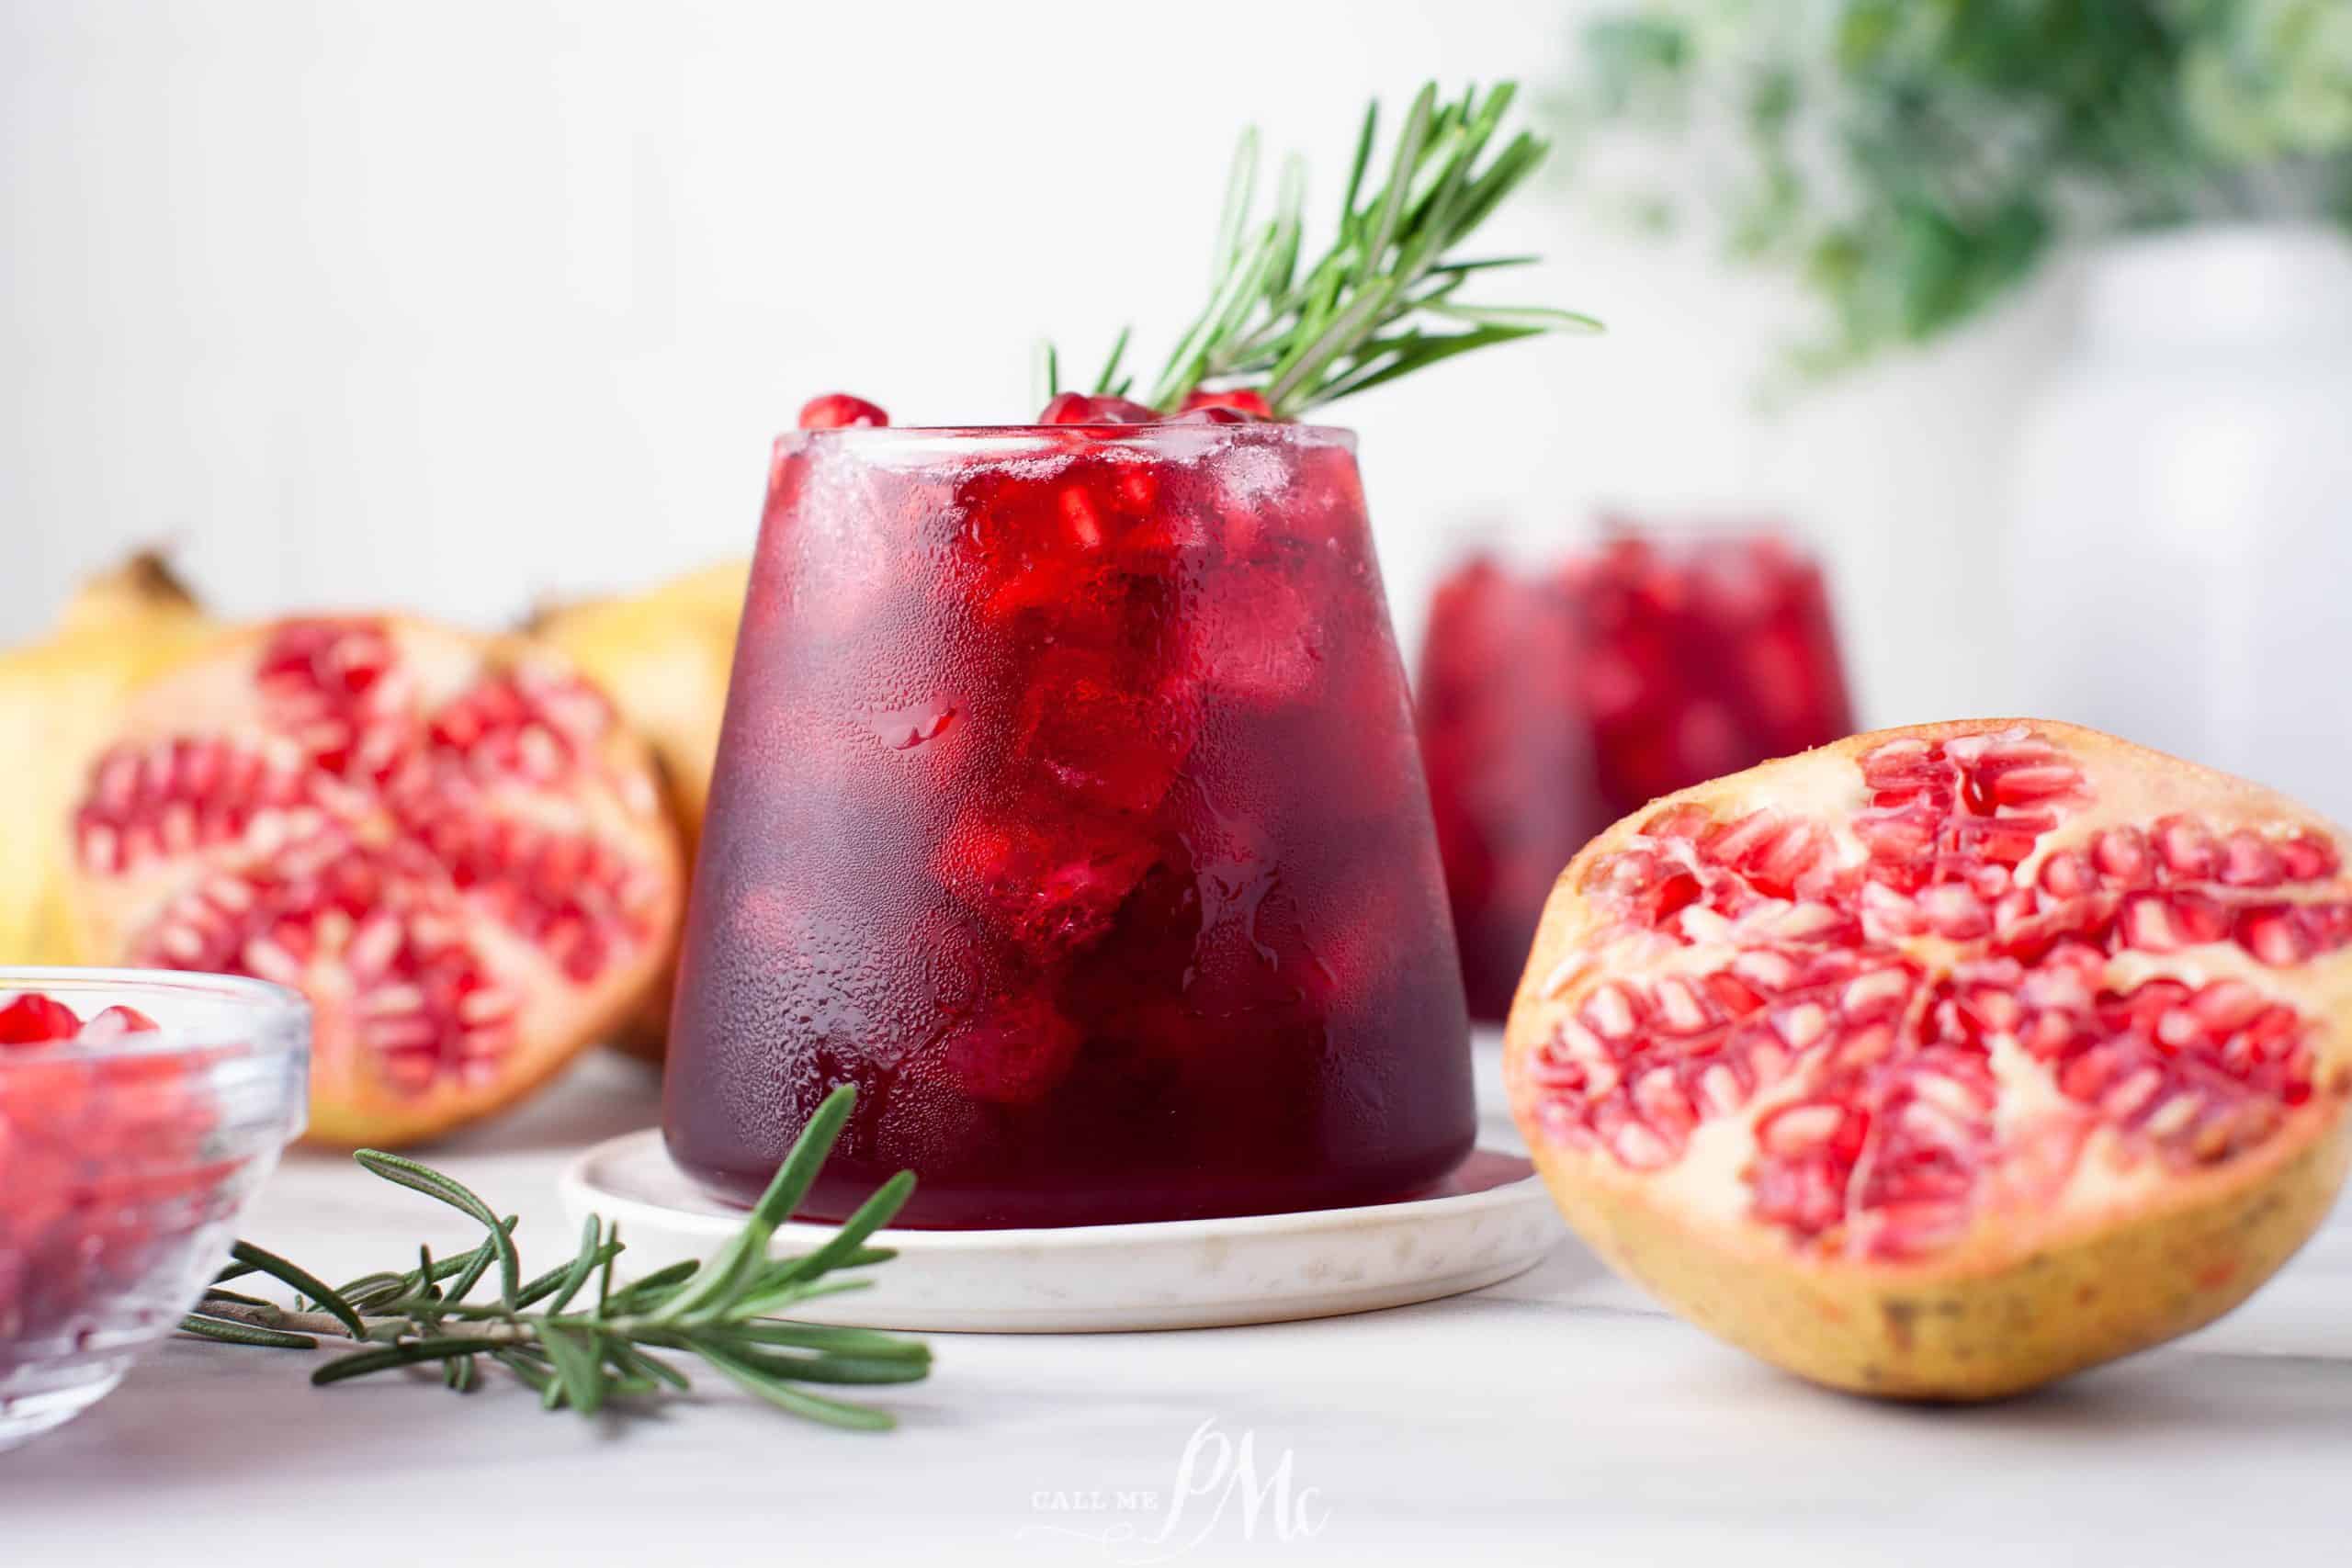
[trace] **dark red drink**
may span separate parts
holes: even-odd
[[[1464,1006],[1408,699],[1369,540],[1350,437],[1333,431],[1262,423],[953,430],[842,429],[779,442],[691,905],[666,1087],[666,1136],[681,1166],[722,1194],[754,1198],[814,1106],[839,1082],[859,1086],[857,1112],[805,1211],[836,1219],[901,1167],[921,1178],[901,1224],[933,1226],[1069,1224],[1301,1209],[1399,1196],[1445,1175],[1468,1151],[1474,1128]]]
[[[1591,835],[1658,795],[1849,734],[1853,724],[1822,576],[1817,564],[1773,533],[1656,534],[1614,525],[1599,547],[1539,571],[1521,571],[1482,555],[1455,570],[1437,590],[1427,631],[1419,694],[1421,735],[1472,1015],[1496,1021],[1507,1015],[1547,892],[1558,872]]]

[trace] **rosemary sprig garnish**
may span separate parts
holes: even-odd
[[[570,1262],[525,1280],[512,1237],[514,1217],[500,1218],[476,1193],[446,1174],[397,1156],[364,1149],[354,1157],[370,1173],[457,1208],[484,1225],[484,1240],[458,1258],[436,1259],[422,1247],[414,1269],[368,1274],[335,1288],[278,1256],[242,1241],[181,1331],[231,1344],[310,1349],[329,1337],[368,1346],[317,1368],[311,1381],[322,1385],[404,1367],[440,1363],[445,1385],[461,1393],[478,1387],[483,1359],[498,1364],[539,1393],[543,1405],[594,1416],[616,1398],[689,1391],[689,1377],[656,1351],[693,1356],[744,1389],[790,1413],[841,1427],[883,1430],[895,1424],[888,1411],[811,1393],[801,1386],[914,1382],[928,1375],[931,1351],[923,1342],[865,1329],[807,1325],[777,1317],[797,1303],[872,1283],[827,1276],[887,1261],[894,1253],[865,1244],[901,1209],[915,1185],[911,1171],[891,1178],[814,1252],[775,1260],[767,1255],[773,1235],[804,1196],[849,1115],[855,1091],[844,1085],[820,1105],[740,1231],[707,1260],[680,1263],[616,1287],[612,1264],[624,1249],[616,1225],[592,1215]],[[224,1287],[249,1274],[269,1275],[298,1292],[292,1309]],[[466,1299],[495,1269],[496,1300]]]
[[[1488,155],[1517,89],[1506,81],[1483,95],[1473,86],[1457,101],[1440,103],[1434,83],[1421,87],[1387,157],[1385,180],[1365,191],[1378,141],[1379,104],[1367,108],[1331,243],[1320,257],[1303,266],[1305,164],[1295,155],[1283,161],[1271,216],[1253,221],[1260,155],[1255,130],[1244,133],[1231,168],[1206,304],[1176,344],[1144,401],[1174,412],[1194,389],[1209,384],[1254,387],[1279,419],[1359,392],[1472,349],[1551,332],[1600,330],[1591,317],[1551,308],[1476,306],[1454,297],[1472,276],[1534,263],[1530,255],[1460,259],[1456,249],[1543,161],[1550,149],[1547,141],[1523,130]],[[1128,333],[1123,330],[1094,389],[1099,394],[1125,396],[1133,381],[1119,371]]]

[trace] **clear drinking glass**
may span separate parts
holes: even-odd
[[[858,1110],[805,1210],[836,1219],[899,1168],[921,1179],[901,1224],[951,1227],[1121,1222],[1312,1208],[1399,1196],[1444,1176],[1470,1149],[1474,1122],[1464,1010],[1423,775],[1348,433],[1290,424],[1175,424],[808,432],[778,442],[689,915],[664,1100],[668,1145],[683,1168],[720,1194],[752,1199],[828,1089],[856,1083]]]
[[[1418,690],[1420,729],[1471,1013],[1483,1021],[1506,1017],[1544,902],[1557,874],[1591,836],[1657,796],[1849,734],[1853,721],[1822,570],[1814,557],[1778,528],[1656,528],[1612,520],[1596,544],[1530,567],[1484,551],[1465,559],[1437,588],[1428,625]]]

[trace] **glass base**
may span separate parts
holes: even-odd
[[[76,1361],[63,1366],[28,1367],[0,1376],[0,1452],[15,1448],[68,1422],[105,1396],[120,1382],[130,1362],[130,1356],[121,1355]]]

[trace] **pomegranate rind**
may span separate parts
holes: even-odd
[[[71,815],[84,771],[107,737],[114,716],[130,693],[209,643],[219,630],[157,556],[142,553],[87,581],[63,607],[48,638],[0,654],[0,752],[10,763],[0,774],[0,963],[52,965],[87,962],[66,898]]]
[[[332,1146],[413,1145],[497,1111],[530,1092],[590,1042],[608,1035],[641,1006],[673,953],[684,903],[684,859],[647,749],[560,653],[524,638],[489,638],[396,616],[317,616],[226,630],[123,704],[77,791],[83,821],[65,889],[79,950],[97,961],[250,972],[302,988],[315,1010],[309,1141]],[[357,779],[286,758],[305,753],[260,695],[264,668],[290,629],[361,629],[379,638],[403,693],[398,725],[406,734],[462,720],[461,701],[515,684],[564,705],[577,721],[560,732],[568,761],[548,762],[542,746],[502,772],[455,743],[438,754],[450,768],[449,808],[394,812]],[[141,848],[112,854],[103,833],[93,839],[91,807],[106,801],[109,763],[165,754],[188,742],[222,744],[233,756],[270,758],[275,778],[311,791],[295,804],[243,802],[228,828],[193,832],[167,813],[144,829]],[[440,1055],[430,1071],[361,1042],[395,977],[357,972],[368,927],[390,915],[412,949],[431,922],[434,942],[469,965],[458,1006],[482,991],[503,998],[495,1046],[452,1058],[447,1041],[419,1042]],[[461,884],[441,834],[510,829],[544,852],[588,854],[608,874],[627,915],[609,935],[599,926],[595,961],[571,973],[549,924],[532,931],[500,911],[520,896],[492,874]],[[304,843],[324,844],[323,863],[363,866],[377,897],[336,916],[291,971],[275,973],[235,911],[215,900],[223,884],[253,892],[313,874],[288,868]],[[554,894],[604,897],[571,868],[546,873]],[[285,829],[284,818],[305,814],[313,838]]]
[[[707,802],[749,573],[748,559],[718,564],[659,585],[648,592],[553,607],[533,620],[530,634],[558,649],[605,690],[627,722],[650,744],[689,865],[697,847]],[[674,961],[616,1037],[616,1044],[656,1063],[662,1057],[675,982]]]
[[[1842,1229],[1807,1237],[1761,1210],[1752,1179],[1768,1164],[1757,1127],[1819,1085],[1799,1070],[1720,1115],[1708,1111],[1683,1151],[1637,1169],[1569,1115],[1594,1103],[1580,1088],[1563,1101],[1557,1043],[1606,987],[1643,986],[1705,964],[1629,933],[1608,881],[1668,814],[1687,806],[1727,825],[1767,808],[1829,829],[1836,864],[1857,865],[1867,853],[1849,824],[1873,802],[1860,763],[1888,744],[2029,734],[2078,765],[2085,785],[2020,874],[2112,827],[2191,815],[2221,836],[2240,829],[2280,838],[2322,835],[2335,847],[2324,873],[2297,886],[2297,900],[2335,908],[2350,897],[2340,832],[2273,791],[2089,730],[2049,721],[1996,718],[1864,734],[1664,797],[1601,833],[1562,872],[1544,913],[1506,1030],[1505,1077],[1514,1117],[1564,1216],[1601,1258],[1690,1321],[1782,1368],[1831,1387],[1894,1397],[1969,1401],[2004,1396],[2169,1339],[2219,1317],[2256,1291],[2321,1224],[2352,1162],[2352,950],[2343,945],[2268,965],[2226,940],[2109,956],[2116,985],[2139,986],[2151,976],[2243,981],[2301,1015],[2309,1080],[2263,1111],[2260,1137],[2209,1163],[2173,1165],[2140,1150],[2099,1111],[2041,1123],[2074,1128],[2036,1160],[2028,1138],[2002,1143],[1960,1226],[1908,1251],[1873,1248]],[[2000,1103],[1991,1121],[2006,1140],[2027,1126],[2030,1086],[1996,1046]],[[1970,958],[1973,945],[1926,932],[1893,943],[1931,979]]]

